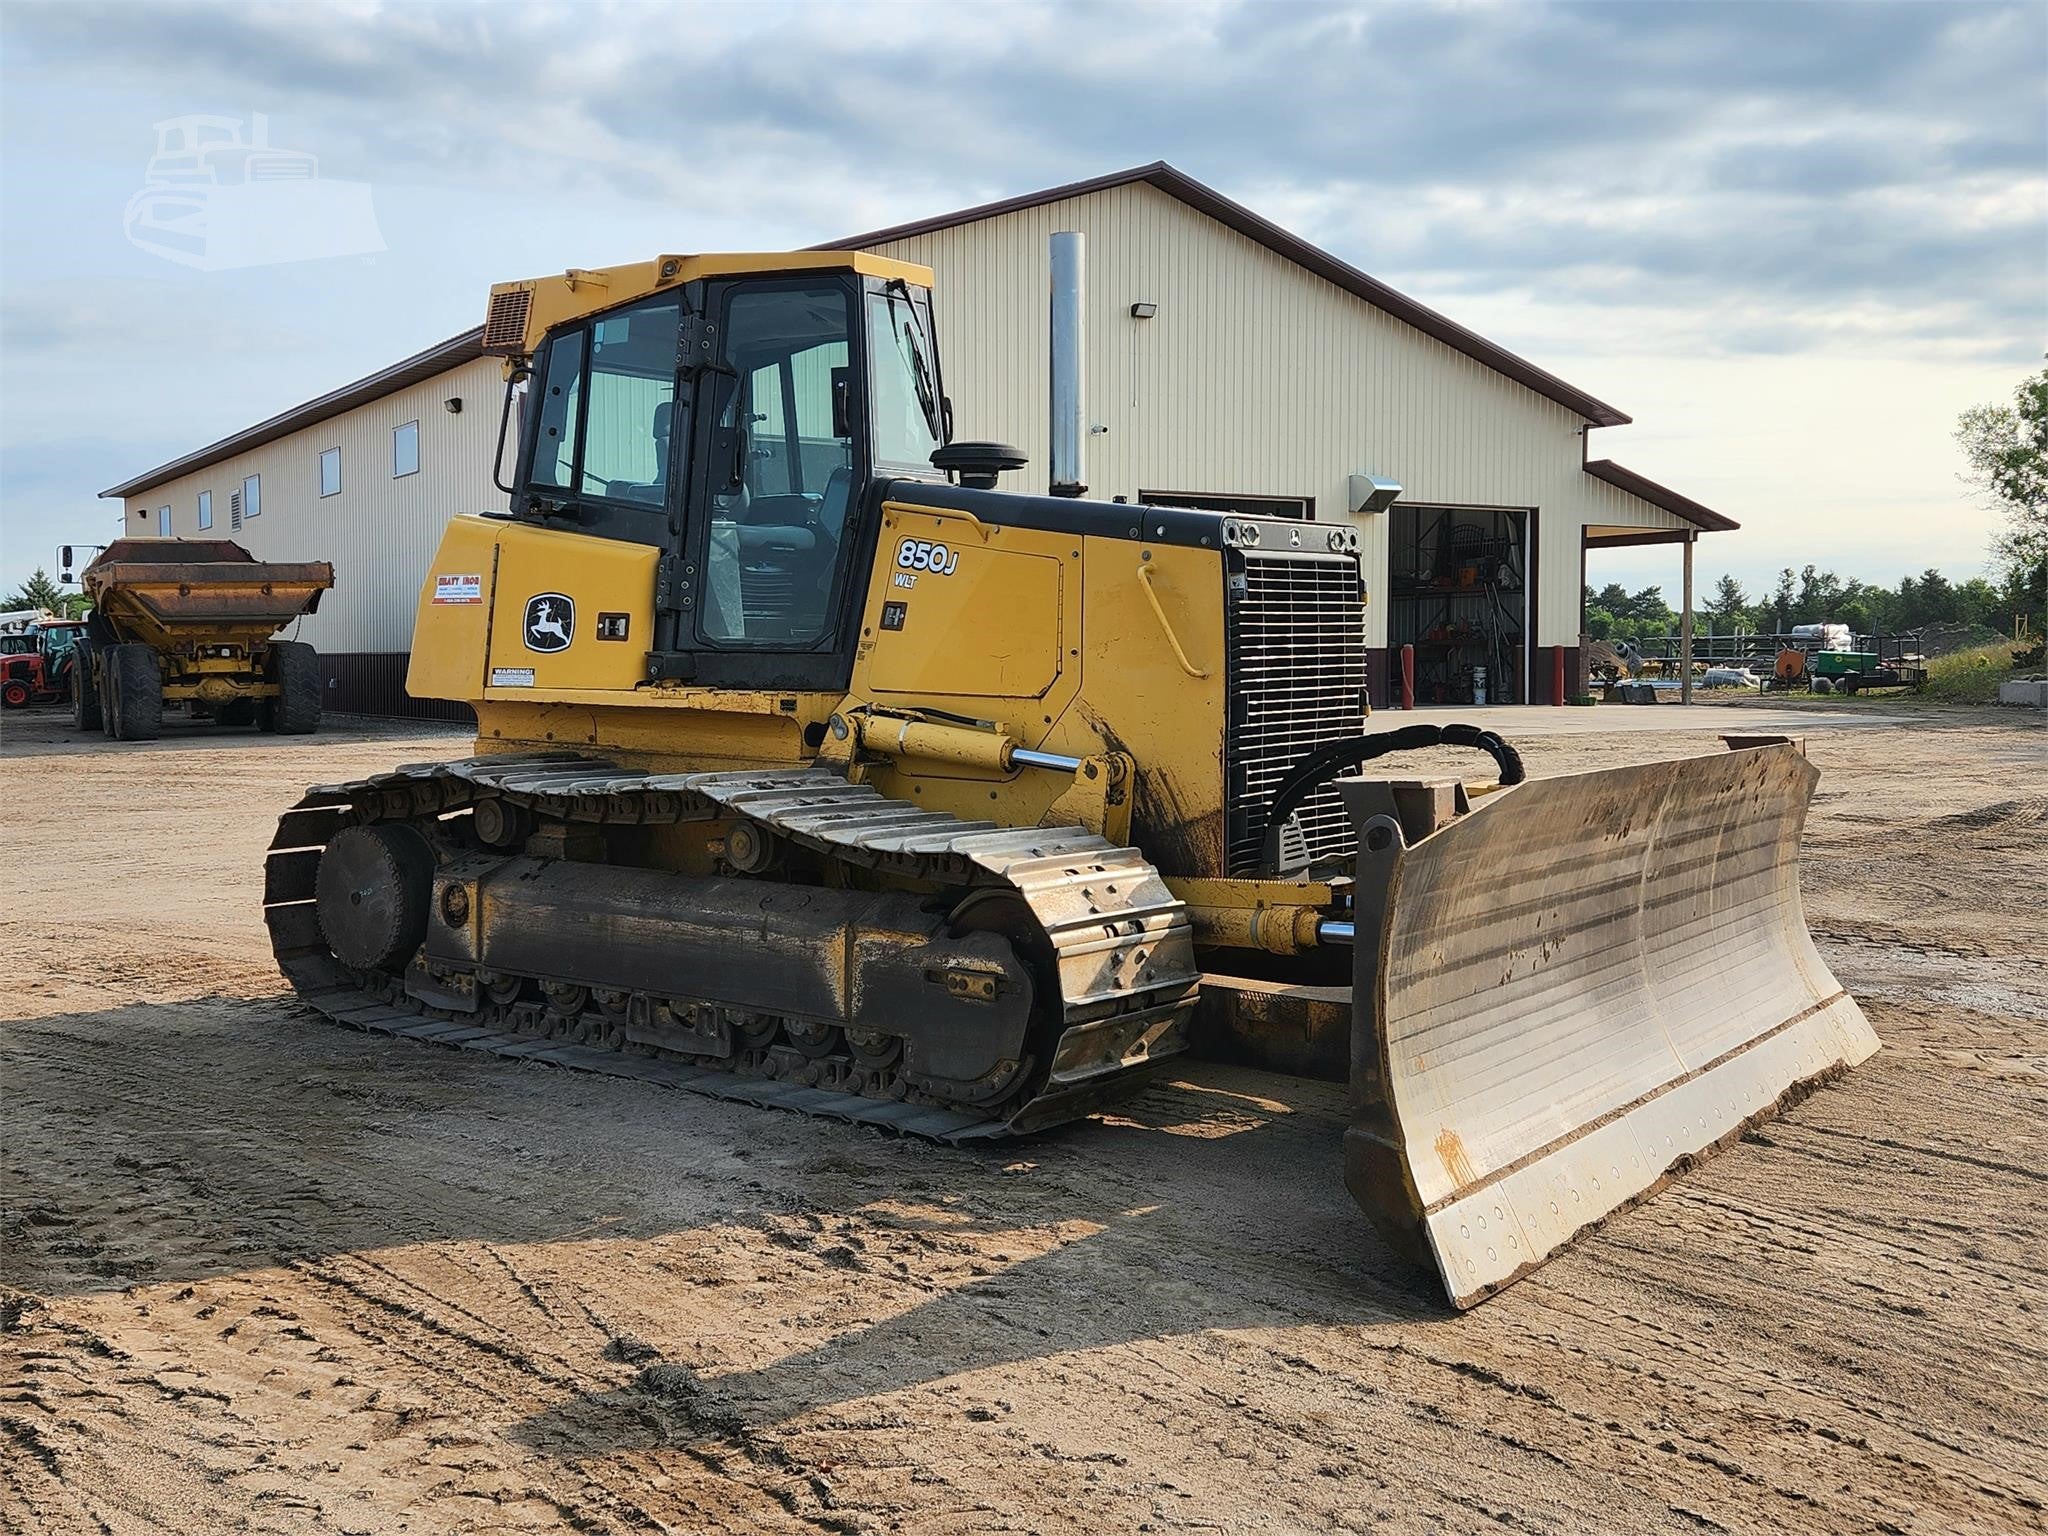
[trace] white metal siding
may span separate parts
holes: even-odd
[[[1042,493],[1046,485],[1048,236],[1064,229],[1087,235],[1086,398],[1089,420],[1108,429],[1087,439],[1089,495],[1136,497],[1140,490],[1314,496],[1319,520],[1343,518],[1351,473],[1392,475],[1412,503],[1538,509],[1538,645],[1577,643],[1581,527],[1591,520],[1667,529],[1686,525],[1583,473],[1580,416],[1407,325],[1153,187],[1138,183],[874,247],[876,253],[931,265],[942,358],[960,437],[1008,440],[1031,456],[1032,465],[1003,484]],[[1370,588],[1369,644],[1386,645],[1386,518],[1360,518]],[[1158,304],[1157,317],[1138,321],[1128,311],[1139,300]]]
[[[506,499],[491,482],[490,461],[496,443],[503,387],[499,362],[483,357],[436,377],[127,499],[124,527],[134,533],[155,532],[155,508],[170,503],[175,536],[199,536],[197,494],[211,489],[215,522],[205,536],[234,539],[261,560],[330,560],[337,583],[323,598],[319,612],[303,620],[296,636],[331,654],[404,652],[409,649],[418,594],[447,519],[457,513],[504,509]],[[393,477],[393,429],[415,419],[419,424],[419,471],[403,477]],[[260,476],[262,514],[230,528],[229,498],[250,474]],[[320,497],[320,454],[336,446],[342,451],[342,492]],[[445,401],[461,398],[461,413],[447,413]]]

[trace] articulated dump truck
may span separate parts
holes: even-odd
[[[123,538],[104,548],[80,575],[93,606],[71,675],[72,719],[79,730],[101,730],[118,741],[157,739],[166,707],[184,706],[191,717],[297,735],[316,731],[322,711],[318,654],[306,643],[275,638],[277,631],[317,608],[320,595],[334,584],[329,562],[258,562],[246,549],[227,539]]]
[[[1794,743],[1773,739],[1718,755],[1530,781],[1507,742],[1459,724],[1367,730],[1363,577],[1353,528],[997,490],[1016,450],[952,439],[925,269],[857,253],[677,257],[495,288],[485,342],[508,359],[505,425],[520,421],[510,512],[452,519],[421,593],[409,691],[475,707],[476,755],[314,788],[280,820],[266,874],[267,917],[281,970],[313,1009],[351,1026],[636,1077],[721,1097],[967,1143],[1040,1131],[1120,1100],[1193,1050],[1349,1084],[1343,1180],[1385,1237],[1435,1269],[1453,1305],[1469,1306],[1877,1044],[1806,932],[1795,865],[1815,771]],[[1484,778],[1388,777],[1403,752],[1465,748]]]

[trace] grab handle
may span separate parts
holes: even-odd
[[[1140,584],[1180,666],[1188,676],[1203,680],[1210,676],[1209,672],[1198,668],[1192,663],[1177,636],[1166,614],[1152,583],[1152,571],[1148,562],[1142,559],[1137,571]]]

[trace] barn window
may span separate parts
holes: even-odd
[[[200,531],[210,530],[213,525],[213,514],[210,490],[198,492],[197,501],[197,526]]]
[[[338,495],[341,489],[341,450],[337,447],[323,451],[319,456],[320,494],[322,498]]]
[[[1141,490],[1137,500],[1143,505],[1184,508],[1248,516],[1272,517],[1306,521],[1314,518],[1314,498],[1203,492],[1199,493]]]
[[[415,473],[419,470],[418,420],[413,420],[394,429],[393,438],[393,465],[392,474],[394,478],[404,477]]]

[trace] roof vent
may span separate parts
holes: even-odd
[[[523,288],[491,294],[482,344],[483,353],[499,355],[515,355],[525,351],[525,335],[532,302],[532,289]]]

